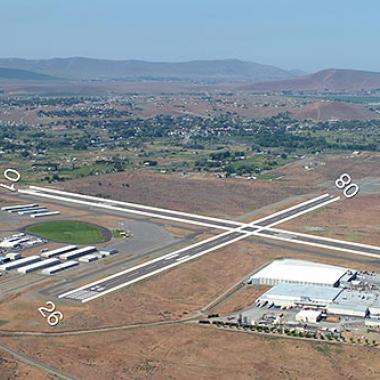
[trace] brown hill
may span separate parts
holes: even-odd
[[[362,105],[339,102],[319,102],[311,103],[297,109],[291,111],[292,116],[299,120],[313,120],[317,121],[340,120],[364,120],[379,119],[380,115],[367,109],[366,107]]]
[[[312,91],[316,92],[331,91],[354,91],[380,89],[380,73],[354,70],[332,69],[327,69],[313,74],[293,79],[268,82],[264,82],[248,85],[241,88],[243,89],[257,91]]]

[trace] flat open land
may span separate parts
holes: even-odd
[[[62,337],[24,338],[15,340],[3,339],[11,346],[22,352],[31,353],[57,368],[60,368],[80,379],[232,379],[262,379],[269,380],[281,378],[323,380],[338,379],[366,380],[378,378],[380,373],[379,351],[374,349],[278,338],[225,331],[190,325],[174,325],[98,334],[87,336],[84,343],[83,337]]]
[[[44,370],[36,369],[38,368],[23,363],[15,360],[13,356],[9,354],[2,351],[0,354],[0,380],[21,379],[28,379],[33,380],[44,379],[53,380],[55,377],[46,373]]]
[[[274,379],[378,379],[380,375],[379,349],[345,344],[332,344],[222,330],[188,321],[207,305],[248,275],[275,258],[290,257],[355,268],[380,271],[380,260],[355,255],[252,237],[209,254],[151,278],[83,305],[65,300],[54,300],[65,317],[62,323],[54,329],[49,327],[36,309],[46,301],[39,284],[0,301],[0,318],[9,321],[1,327],[1,342],[32,358],[80,379],[112,378],[117,379]],[[87,194],[99,194],[116,199],[214,216],[250,221],[295,204],[328,191],[336,196],[342,194],[334,187],[334,180],[346,170],[361,187],[359,195],[353,199],[343,199],[326,207],[295,219],[277,227],[307,233],[379,245],[380,169],[380,155],[364,154],[355,158],[344,156],[310,156],[273,173],[273,180],[252,181],[235,179],[219,179],[205,175],[184,177],[143,172],[125,173],[85,179],[64,184],[68,191],[80,191]],[[217,312],[229,312],[250,305],[259,294],[245,290],[215,308]],[[93,212],[73,209],[72,213],[82,221],[94,222],[97,218]],[[102,224],[111,229],[117,221],[117,216],[107,215]],[[168,230],[180,236],[187,236],[183,226],[168,226]],[[36,335],[17,334],[30,331],[41,333]],[[209,236],[209,230],[196,239]],[[306,170],[304,165],[310,165],[314,170]]]

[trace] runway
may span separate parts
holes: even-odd
[[[103,296],[119,289],[157,274],[161,272],[182,264],[188,261],[238,241],[248,236],[248,234],[240,232],[228,232],[195,244],[185,248],[168,254],[164,256],[116,274],[94,282],[68,292],[59,295],[59,298],[65,298],[79,300],[84,303]]]
[[[142,205],[134,203],[110,200],[97,197],[74,193],[48,188],[34,186],[30,186],[29,189],[19,189],[19,193],[39,198],[43,198],[61,202],[61,203],[74,204],[113,211],[124,212],[124,213],[166,220],[205,227],[216,228],[226,230],[231,230],[243,224],[235,221],[227,220],[171,210]]]
[[[308,245],[321,248],[356,254],[369,257],[380,258],[380,247],[350,242],[327,238],[305,234],[292,232],[290,231],[278,229],[269,229],[265,230],[257,231],[257,235],[268,238],[283,241],[299,244]]]
[[[324,194],[262,218],[246,223],[198,215],[137,204],[103,199],[96,197],[72,193],[54,189],[32,186],[26,190],[19,190],[20,193],[37,198],[45,198],[60,202],[103,209],[109,212],[114,211],[138,215],[213,228],[227,230],[221,234],[128,269],[80,287],[58,295],[59,298],[71,299],[85,303],[142,280],[211,252],[249,237],[257,237],[282,241],[357,254],[370,257],[380,258],[380,247],[348,242],[273,228],[275,226],[302,215],[340,200],[340,197],[329,194]]]
[[[255,233],[267,228],[266,225],[270,225],[279,224],[284,221],[314,209],[338,200],[339,198],[326,194],[291,207],[247,224],[243,224],[231,231],[224,233],[182,249],[121,272],[59,295],[59,298],[63,298],[81,301],[85,303],[127,286],[194,259],[210,252],[221,248],[253,235]]]
[[[291,219],[317,208],[322,207],[340,198],[328,194],[322,195],[289,208],[275,213],[267,217],[262,218],[249,224],[235,221],[198,215],[177,211],[159,208],[132,203],[105,199],[97,197],[68,192],[54,189],[34,186],[30,186],[27,190],[23,189],[18,191],[19,193],[39,198],[44,198],[70,204],[77,204],[90,207],[97,208],[155,218],[188,224],[194,224],[200,226],[228,230],[232,230],[244,226],[248,228],[247,232],[252,232],[255,227],[268,227]]]

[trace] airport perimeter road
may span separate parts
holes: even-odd
[[[63,298],[79,300],[83,303],[87,302],[134,283],[184,263],[195,258],[233,243],[248,236],[249,234],[237,231],[227,232],[171,253],[159,258],[149,261],[145,263],[86,285],[74,290],[59,295],[59,298]]]

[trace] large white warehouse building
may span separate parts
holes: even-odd
[[[338,286],[340,279],[354,276],[354,273],[346,268],[316,263],[307,261],[290,259],[280,259],[274,261],[250,277],[248,282],[253,284],[274,285],[282,283],[287,283],[324,286]]]

